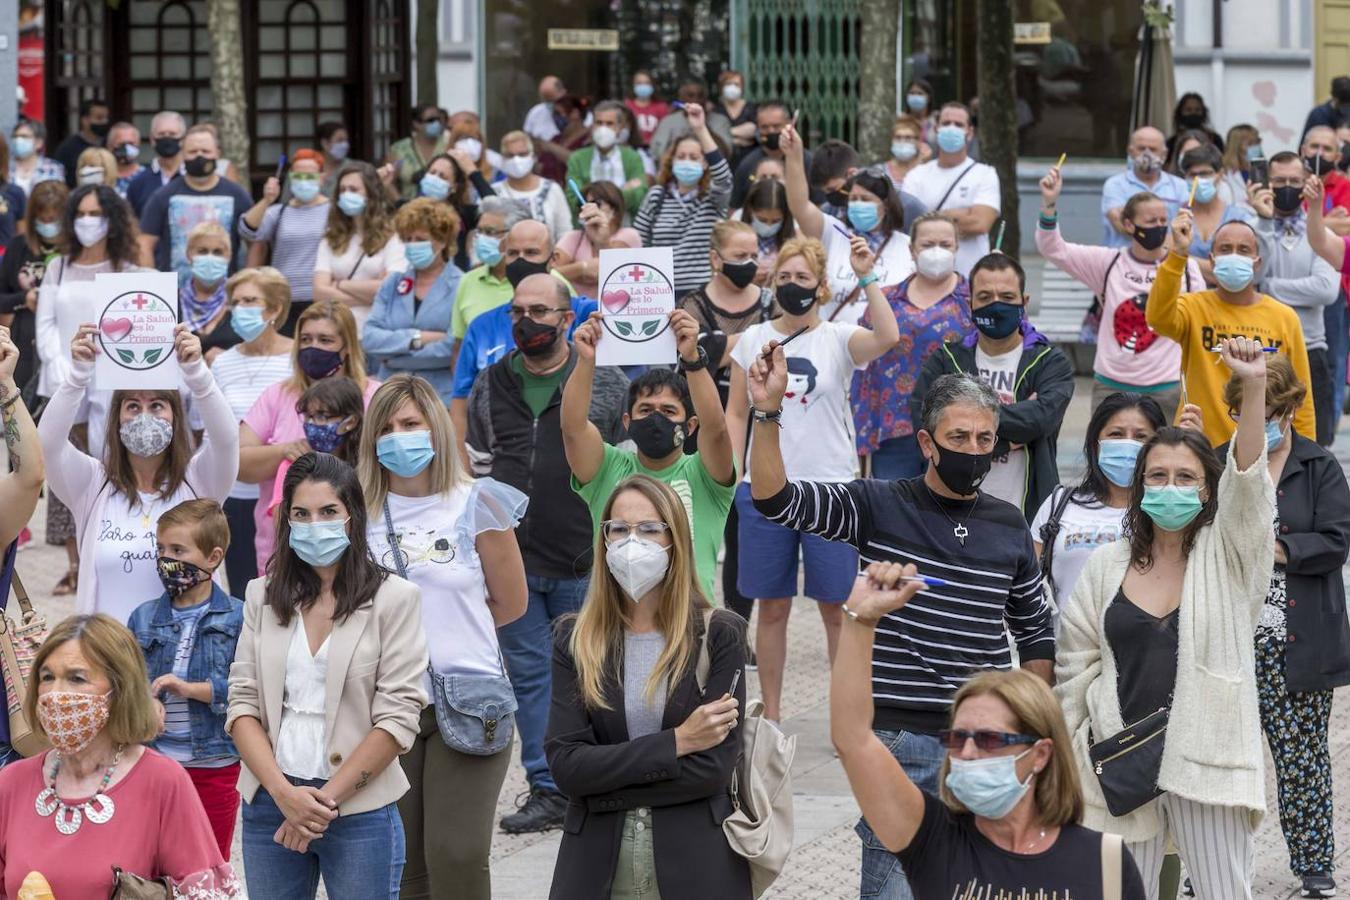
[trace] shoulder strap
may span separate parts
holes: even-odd
[[[933,208],[933,212],[941,211],[946,202],[954,190],[964,178],[977,164],[974,160],[971,160],[969,165],[964,169],[952,183],[937,204]]]
[[[1103,285],[1101,297],[1105,298],[1110,275],[1113,270],[1119,262],[1124,251],[1117,251],[1117,253],[1109,264],[1103,276]]]
[[[827,318],[827,321],[833,322],[843,307],[850,305],[855,302],[863,289],[860,285],[855,284],[843,301],[839,303]],[[879,260],[891,238],[895,232],[891,231],[879,246],[874,256]]]
[[[407,578],[404,556],[398,541],[393,525],[386,497],[382,505],[388,540],[398,573],[403,578]]]
[[[1050,574],[1053,561],[1054,545],[1061,527],[1061,521],[1066,508],[1072,498],[1073,491],[1065,486],[1058,486],[1054,495],[1050,516],[1040,530],[1042,549],[1040,562],[1043,578],[1051,581],[1052,590],[1055,586]]]
[[[709,609],[702,612],[703,626],[703,632],[700,640],[699,653],[696,664],[695,673],[696,682],[701,696],[706,690],[706,685],[710,670],[710,660],[709,639],[710,623],[713,610]]]
[[[1102,894],[1103,900],[1121,900],[1122,892],[1123,838],[1119,834],[1102,833],[1101,854],[1103,879]]]

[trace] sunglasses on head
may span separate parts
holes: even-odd
[[[988,730],[945,729],[938,732],[938,740],[944,748],[950,751],[959,751],[964,748],[967,741],[973,739],[977,748],[982,751],[996,751],[1009,746],[1024,744],[1034,744],[1042,738],[1030,735]]]

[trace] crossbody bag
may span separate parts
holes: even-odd
[[[1123,817],[1163,793],[1158,784],[1170,708],[1163,707],[1110,736],[1089,744],[1089,757],[1110,813],[1116,817]]]

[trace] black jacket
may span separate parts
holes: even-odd
[[[35,315],[25,304],[28,286],[35,289],[40,286],[49,260],[55,256],[55,251],[50,254],[34,253],[24,236],[15,236],[8,243],[3,259],[0,263],[0,315],[12,313],[11,338],[20,353],[14,377],[15,383],[22,390],[37,372],[37,357],[35,345]]]
[[[1278,539],[1286,549],[1287,600],[1285,661],[1288,692],[1331,690],[1350,683],[1350,623],[1347,619],[1342,567],[1350,550],[1350,487],[1336,457],[1315,443],[1292,431],[1293,446],[1277,486],[1276,500],[1280,523]],[[1216,450],[1226,462],[1228,443]]]
[[[610,709],[587,709],[582,702],[570,646],[573,619],[564,620],[555,636],[552,669],[552,699],[545,747],[550,770],[561,792],[569,798],[550,896],[554,900],[607,900],[610,895],[627,810],[651,808],[656,875],[661,896],[667,900],[751,900],[749,864],[732,851],[720,825],[733,809],[729,787],[741,748],[739,727],[713,749],[676,757],[674,731],[700,704],[723,695],[745,662],[745,622],[734,614],[716,610],[709,620],[710,665],[705,696],[698,691],[693,662],[668,693],[661,732],[629,740],[625,718],[621,658],[609,669],[619,676],[606,679],[604,690]],[[742,679],[735,694],[744,711],[746,685]],[[702,618],[694,619],[694,640],[701,640]]]
[[[1024,341],[1014,388],[1015,402],[1000,409],[995,456],[1006,454],[1011,443],[1025,444],[1027,455],[1027,480],[1021,507],[1028,522],[1032,521],[1043,502],[1060,482],[1057,464],[1057,440],[1062,421],[1074,391],[1073,369],[1066,356],[1024,319],[1022,326]],[[925,398],[934,381],[942,375],[963,372],[979,376],[976,360],[976,333],[962,341],[945,343],[926,360],[911,395],[911,414],[915,432],[922,428]]]

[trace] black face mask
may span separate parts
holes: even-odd
[[[677,423],[660,413],[652,413],[642,418],[630,420],[628,431],[639,452],[650,459],[661,459],[668,456],[683,445],[686,437],[686,423]]]
[[[216,161],[207,157],[199,156],[185,160],[184,164],[184,168],[188,176],[199,178],[209,176],[215,171]]]
[[[182,142],[180,138],[174,137],[162,137],[155,140],[154,147],[156,154],[161,158],[171,158],[178,155],[181,150]]]
[[[1204,124],[1206,117],[1203,113],[1191,113],[1189,114],[1183,114],[1178,117],[1178,122],[1181,127],[1189,129],[1200,129]]]
[[[760,140],[764,148],[771,151],[776,151],[779,149],[781,136],[779,132],[761,135]]]
[[[1284,186],[1273,189],[1273,204],[1276,211],[1286,216],[1296,213],[1300,208],[1302,200],[1302,187],[1290,186]]]
[[[548,273],[548,262],[533,262],[522,257],[518,257],[505,267],[505,274],[513,289],[519,285],[521,281],[533,274]]]
[[[512,325],[512,337],[520,352],[528,357],[535,357],[547,354],[554,348],[559,336],[557,329],[553,326],[536,322],[528,318],[523,318]]]
[[[721,273],[738,289],[743,289],[752,283],[758,269],[757,260],[751,259],[741,262],[730,262],[723,260],[721,269]]]
[[[845,208],[848,202],[848,194],[840,190],[826,192],[825,196],[827,203],[838,208]]]
[[[808,288],[790,282],[776,286],[776,298],[781,310],[790,315],[805,315],[817,301],[817,288]]]
[[[1149,227],[1135,226],[1132,234],[1141,247],[1148,251],[1156,250],[1164,244],[1169,230],[1169,225],[1165,224],[1157,226]]]
[[[947,488],[956,493],[964,496],[974,493],[989,472],[992,464],[992,453],[980,454],[968,454],[944,447],[934,441],[935,446],[941,456],[933,464],[940,479]]]
[[[1334,168],[1332,164],[1319,155],[1311,155],[1303,158],[1305,168],[1311,173],[1320,177]]]
[[[102,139],[106,138],[110,131],[111,127],[111,122],[93,123],[91,122],[89,126],[90,131],[98,138]]]

